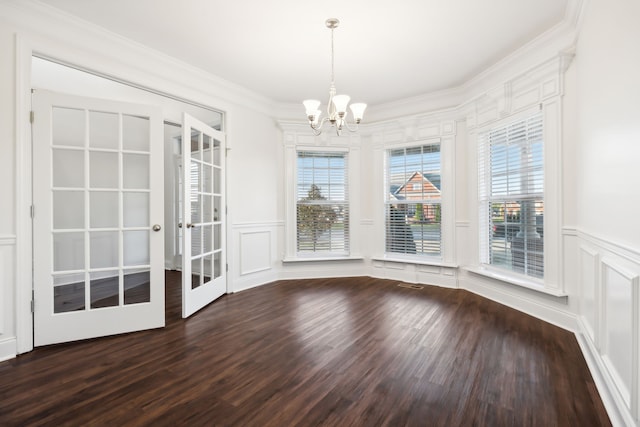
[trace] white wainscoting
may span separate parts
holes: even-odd
[[[614,425],[640,426],[640,391],[639,387],[640,375],[639,369],[640,359],[640,252],[584,231],[576,230],[579,243],[579,283],[581,288],[579,310],[579,329],[577,336],[601,396]]]
[[[0,361],[10,359],[16,356],[17,352],[15,332],[15,325],[8,322],[14,317],[13,315],[15,296],[15,279],[14,272],[15,260],[16,238],[14,235],[0,235],[0,292],[2,296],[0,304]]]
[[[232,225],[232,244],[229,250],[233,251],[233,255],[228,257],[229,267],[229,292],[236,292],[248,289],[278,280],[278,271],[277,246],[278,236],[284,225],[282,221],[267,222],[237,223]]]
[[[239,235],[240,263],[240,270],[239,274],[242,276],[256,273],[271,269],[271,246],[272,234],[271,230],[240,230]]]

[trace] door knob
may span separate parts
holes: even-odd
[[[152,228],[153,230],[153,231],[157,232],[161,230],[161,226],[159,224],[155,224],[155,226],[154,224]]]
[[[187,223],[186,226],[186,228],[191,228],[195,227],[195,225],[191,223]]]

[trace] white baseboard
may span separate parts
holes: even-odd
[[[17,353],[17,342],[15,338],[11,338],[0,341],[0,362],[8,360],[16,357]]]

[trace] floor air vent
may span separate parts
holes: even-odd
[[[402,283],[398,283],[398,285],[396,286],[400,287],[412,289],[423,289],[424,287],[424,286],[412,284]]]

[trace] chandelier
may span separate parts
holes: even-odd
[[[320,119],[321,114],[320,107],[321,101],[312,99],[303,101],[309,123],[315,135],[320,135],[324,124],[328,122],[335,128],[337,135],[340,135],[343,127],[352,132],[357,131],[358,125],[361,121],[367,105],[364,103],[354,103],[350,105],[354,123],[352,128],[347,121],[347,107],[351,98],[347,95],[336,95],[336,90],[334,82],[334,30],[339,24],[339,20],[335,18],[328,18],[325,23],[327,27],[331,30],[331,84],[329,90],[329,98],[327,106],[327,117]]]

